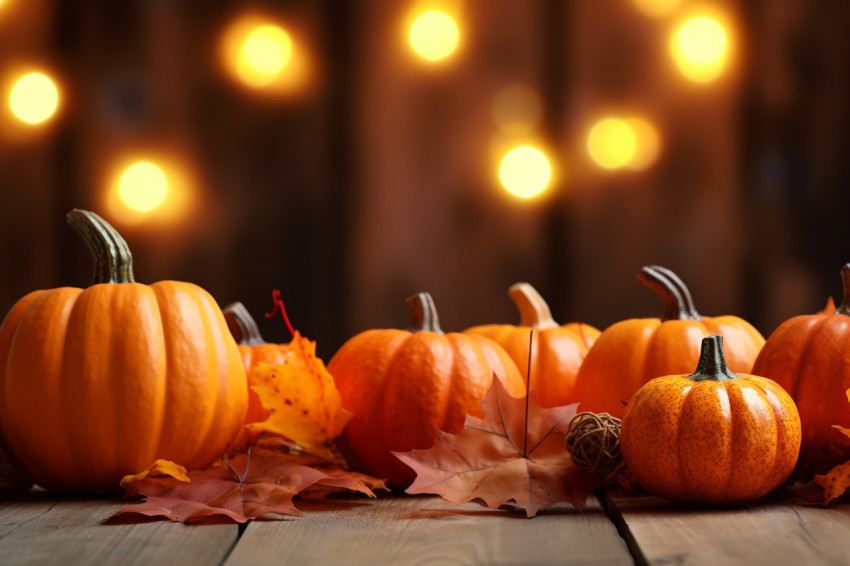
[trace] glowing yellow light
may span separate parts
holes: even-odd
[[[433,61],[441,60],[452,54],[457,48],[459,41],[459,27],[453,18],[445,12],[437,10],[429,10],[419,15],[414,21],[410,28],[408,38],[412,47],[417,54],[426,59]]]
[[[715,79],[723,70],[727,54],[728,40],[726,32],[721,24],[716,20],[703,15],[688,20],[677,29],[673,36],[671,43],[671,48],[674,59],[682,73],[691,80],[702,83]]]
[[[547,188],[551,179],[551,167],[548,159],[542,151],[532,146],[520,146],[509,151],[503,158],[499,167],[499,179],[507,191],[520,198],[529,199],[539,195]]]
[[[22,121],[32,124],[37,124],[45,121],[53,116],[58,106],[59,98],[58,89],[51,79],[43,74],[34,72],[23,76],[16,81],[11,90],[9,98],[9,105],[14,115]]]
[[[161,205],[165,200],[168,194],[168,180],[164,172],[155,164],[148,162],[137,162],[126,169],[121,176],[119,183],[119,195],[123,203],[130,208],[139,212],[149,212]]]
[[[673,12],[681,4],[681,0],[633,0],[633,3],[640,11],[649,16],[659,18],[667,15]]]
[[[292,56],[292,42],[288,34],[278,26],[272,25],[261,25],[249,33],[242,44],[237,62],[237,71],[243,81],[252,86],[263,86],[275,80],[289,62]]]
[[[606,118],[597,122],[590,130],[587,140],[587,149],[594,162],[606,169],[616,169],[627,165],[633,158],[636,151],[637,141],[634,130],[623,120],[615,118]]]
[[[660,152],[661,145],[660,136],[656,128],[649,122],[641,118],[630,118],[624,121],[633,131],[636,141],[635,149],[632,159],[624,166],[628,169],[638,171],[646,169],[656,161]]]
[[[542,112],[542,106],[539,95],[530,87],[523,85],[511,85],[501,89],[494,98],[491,111],[494,122],[505,132],[517,135],[527,134],[539,123]]]

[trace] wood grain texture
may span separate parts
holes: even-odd
[[[502,564],[543,565],[548,564],[579,564],[632,565],[633,561],[623,540],[594,499],[582,514],[565,504],[542,511],[536,518],[526,519],[524,513],[510,513],[470,504],[459,507],[432,496],[389,496],[376,499],[341,499],[311,503],[299,502],[305,516],[277,521],[255,521],[250,524],[225,565],[230,566],[278,564],[327,565],[344,563],[348,565],[477,564],[497,565]]]
[[[623,533],[634,553],[637,564],[662,565],[738,565],[769,564],[775,566],[788,564],[805,565],[850,564],[850,547],[847,543],[850,532],[850,504],[841,504],[828,507],[799,505],[780,501],[763,500],[753,503],[730,506],[685,506],[650,496],[618,496],[607,493],[602,502]]]
[[[127,502],[98,499],[54,499],[43,492],[34,491],[26,496],[0,503],[0,564],[29,565],[57,565],[96,564],[100,566],[116,565],[121,566],[157,564],[171,564],[207,566],[221,564],[238,539],[238,527],[234,524],[193,527],[175,523],[159,521],[109,525],[101,524]]]

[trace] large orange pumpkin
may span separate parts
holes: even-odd
[[[529,357],[529,333],[533,330],[531,370],[532,381],[531,386],[536,392],[542,407],[563,406],[575,401],[573,393],[575,379],[581,364],[590,348],[600,334],[599,330],[589,325],[578,322],[560,325],[553,319],[549,306],[540,294],[528,283],[520,282],[509,287],[509,295],[519,310],[520,325],[500,324],[481,325],[466,329],[466,333],[479,334],[491,339],[503,347],[515,362],[522,373],[524,379],[528,379]]]
[[[575,395],[582,411],[606,412],[619,417],[623,414],[624,405],[643,384],[658,376],[688,373],[699,358],[701,339],[710,334],[722,334],[729,345],[726,354],[730,369],[735,372],[750,373],[755,359],[764,342],[764,338],[751,324],[736,316],[703,317],[696,311],[689,291],[680,278],[668,269],[657,266],[645,266],[637,276],[638,281],[655,291],[664,301],[666,314],[661,318],[629,319],[615,323],[602,332],[585,358],[576,378]]]
[[[244,366],[249,376],[249,388],[248,407],[245,418],[245,423],[259,422],[265,420],[269,414],[262,404],[258,396],[250,387],[250,371],[263,363],[273,366],[285,364],[291,354],[291,344],[279,344],[269,343],[264,340],[255,321],[246,308],[241,302],[235,302],[226,306],[223,311],[224,316],[231,333],[237,342]]]
[[[703,339],[701,356],[694,374],[657,377],[644,385],[633,397],[626,408],[621,427],[620,444],[626,466],[639,484],[652,493],[666,498],[688,502],[727,503],[757,499],[777,487],[789,476],[797,460],[801,440],[800,419],[793,400],[779,385],[767,378],[744,374],[736,375],[727,368],[723,355],[723,338],[716,334]]]
[[[817,314],[796,316],[784,322],[770,335],[755,362],[753,371],[772,379],[788,391],[797,404],[802,422],[803,436],[800,458],[801,470],[810,464],[816,469],[833,464],[832,459],[847,460],[841,453],[850,451],[850,440],[836,429],[835,425],[850,428],[850,405],[847,393],[850,385],[850,264],[846,264],[841,271],[843,283],[843,300],[838,309],[827,309]]]
[[[494,375],[501,380],[510,394],[519,398],[525,394],[525,387],[518,369],[501,347],[486,338],[458,333],[442,333],[433,301],[429,294],[421,293],[408,299],[410,325],[407,330],[385,329],[368,330],[349,339],[327,364],[342,398],[342,403],[353,415],[339,439],[340,450],[354,469],[388,480],[393,488],[403,489],[413,481],[416,473],[390,453],[430,448],[435,440],[435,428],[455,434],[462,429],[467,414],[481,415],[480,403],[486,394]]]
[[[214,300],[206,291],[188,282],[162,281],[149,286],[134,282],[131,255],[123,238],[101,218],[92,212],[73,210],[67,219],[86,241],[95,256],[95,284],[85,289],[65,287],[31,292],[15,304],[0,327],[0,440],[18,466],[45,488],[62,491],[115,491],[122,476],[145,469],[160,457],[191,468],[205,468],[223,453],[242,425],[247,403],[246,378],[237,347]]]

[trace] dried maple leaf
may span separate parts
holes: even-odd
[[[523,508],[529,518],[539,511],[562,500],[582,510],[590,492],[603,483],[576,469],[565,446],[566,434],[577,405],[544,409],[540,407],[533,390],[528,398],[511,397],[498,380],[494,380],[482,404],[483,418],[468,416],[463,430],[456,435],[437,430],[435,445],[430,449],[394,454],[417,472],[417,477],[406,493],[434,493],[458,505],[471,501],[479,501],[491,509],[510,503]]]
[[[352,415],[341,406],[341,398],[334,381],[324,364],[315,354],[316,343],[302,337],[296,330],[292,342],[292,352],[285,364],[272,366],[263,364],[251,370],[251,387],[257,394],[269,415],[266,420],[246,425],[247,430],[253,434],[266,432],[282,436],[304,447],[313,449],[324,446],[329,440],[337,437]]]
[[[303,492],[355,491],[374,497],[372,488],[383,488],[383,482],[357,474],[350,474],[341,468],[306,455],[302,457],[259,447],[252,452],[239,454],[228,461],[218,463],[205,470],[180,474],[181,467],[169,462],[159,461],[148,471],[123,478],[122,485],[128,493],[142,495],[146,500],[121,508],[110,520],[131,514],[168,518],[173,521],[196,522],[212,517],[225,517],[240,523],[272,513],[300,516],[301,512],[293,505],[293,497]]]

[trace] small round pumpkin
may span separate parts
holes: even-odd
[[[519,370],[502,348],[487,338],[459,333],[443,333],[439,325],[437,312],[430,294],[421,293],[407,299],[411,324],[406,330],[388,329],[367,330],[349,339],[330,360],[328,367],[341,396],[343,406],[353,414],[339,439],[339,447],[352,469],[387,479],[391,487],[402,490],[413,481],[416,473],[390,453],[430,448],[435,440],[435,428],[455,434],[462,429],[467,414],[481,415],[480,403],[485,396],[494,376],[501,380],[509,393],[517,398],[525,395],[525,387]]]
[[[703,317],[696,310],[689,291],[680,278],[670,270],[659,266],[644,266],[637,277],[638,281],[656,292],[665,303],[665,315],[660,318],[644,318],[623,320],[612,325],[603,331],[588,353],[578,372],[575,388],[575,398],[580,402],[580,410],[597,413],[606,412],[617,417],[622,416],[625,404],[642,385],[657,376],[688,373],[699,359],[701,339],[710,334],[722,334],[729,344],[726,354],[730,369],[735,372],[750,373],[756,356],[764,343],[764,338],[750,323],[736,316]]]
[[[172,460],[190,469],[205,468],[221,456],[242,426],[247,404],[246,376],[238,350],[215,300],[204,289],[186,282],[162,281],[149,286],[134,282],[131,254],[124,239],[104,220],[92,212],[73,210],[67,220],[87,242],[95,257],[95,284],[85,289],[65,287],[31,292],[18,301],[7,314],[0,331],[0,440],[16,464],[38,484],[54,491],[118,491],[122,476],[142,471],[159,458]]]
[[[248,376],[249,389],[248,400],[248,407],[245,418],[245,424],[263,421],[270,415],[264,407],[258,396],[250,387],[250,374],[252,370],[262,363],[274,366],[285,364],[291,353],[291,348],[289,344],[279,344],[269,343],[264,340],[257,324],[242,302],[234,302],[224,307],[223,312],[228,328],[236,341]]]
[[[536,392],[541,405],[546,408],[566,405],[575,401],[573,392],[576,375],[588,351],[601,332],[592,326],[578,322],[560,325],[553,319],[549,305],[530,283],[520,282],[509,287],[509,295],[519,310],[520,325],[500,324],[479,325],[469,328],[465,332],[484,336],[493,340],[505,349],[521,371],[524,379],[528,380],[529,356],[529,332],[533,330],[531,370],[533,381],[531,385]]]
[[[727,367],[723,354],[723,339],[718,334],[703,338],[701,354],[695,374],[661,377],[651,380],[636,393],[625,410],[620,435],[621,449],[626,466],[640,485],[655,495],[684,502],[727,503],[751,500],[765,495],[786,480],[795,466],[800,447],[801,431],[799,414],[791,397],[774,381],[758,376],[732,373]]]
[[[842,453],[850,450],[850,440],[834,426],[850,428],[850,407],[847,392],[850,387],[850,361],[847,354],[850,349],[850,264],[846,264],[841,271],[843,286],[843,300],[838,309],[828,308],[816,314],[795,316],[784,322],[770,335],[755,362],[753,371],[772,379],[781,385],[797,403],[803,427],[803,435],[800,459],[801,469],[811,463],[816,469],[822,464],[828,467],[833,464],[832,449],[837,446]],[[846,460],[846,455],[836,454],[837,459]]]

